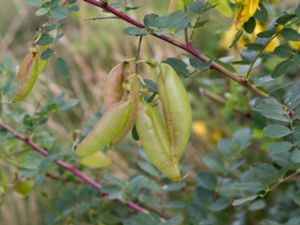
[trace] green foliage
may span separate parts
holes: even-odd
[[[79,14],[83,13],[82,19],[99,12],[88,8],[87,12],[80,11],[76,0],[60,1],[25,0],[29,8],[33,8],[32,14],[37,16],[40,29],[31,28],[32,43],[28,43],[30,35],[26,34],[27,44],[20,38],[11,43],[12,55],[23,55],[29,45],[45,47],[37,61],[50,61],[47,70],[37,81],[28,97],[23,103],[11,104],[17,88],[15,73],[18,60],[6,55],[0,59],[0,119],[48,151],[49,157],[44,157],[32,151],[25,140],[21,141],[0,127],[0,204],[8,204],[10,193],[16,193],[25,198],[35,197],[42,203],[40,207],[43,224],[50,225],[62,224],[129,225],[143,224],[148,225],[206,225],[247,224],[290,225],[299,224],[300,188],[300,98],[299,79],[300,51],[292,45],[299,42],[300,5],[292,1],[293,5],[288,7],[283,1],[273,4],[269,1],[260,1],[258,11],[226,41],[227,47],[220,47],[218,41],[224,37],[232,22],[222,17],[233,15],[235,8],[226,1],[173,1],[168,12],[166,8],[152,8],[152,2],[143,4],[138,1],[104,2],[132,17],[131,10],[144,23],[144,28],[126,27],[122,35],[111,32],[115,24],[117,29],[122,29],[119,20],[111,20],[106,24],[100,20],[94,23],[79,21]],[[112,155],[114,168],[102,170],[86,168],[79,164],[71,149],[75,140],[84,137],[102,115],[101,90],[103,79],[96,79],[111,68],[113,57],[118,59],[126,52],[126,58],[131,58],[137,52],[127,52],[125,44],[135,40],[125,34],[132,36],[150,36],[142,39],[142,56],[147,58],[164,56],[158,59],[172,66],[185,84],[192,104],[194,120],[200,120],[204,124],[201,132],[194,131],[187,152],[182,161],[181,172],[188,175],[181,182],[171,183],[151,165],[139,144],[139,138],[135,126],[122,144],[106,147],[105,151]],[[56,160],[63,160],[78,168],[101,184],[100,191],[79,181],[75,175],[57,167]],[[144,99],[153,104],[158,103],[157,85],[150,77],[149,70],[138,67],[147,95]],[[193,49],[193,54],[175,52],[171,46],[163,46],[149,34],[164,35],[177,44],[182,41],[187,49]],[[250,93],[246,88],[252,85],[268,93],[269,97],[260,97]],[[132,201],[147,209],[150,213],[136,212],[129,206]],[[206,61],[196,57],[197,53],[208,55]],[[236,76],[238,82],[229,82],[230,75]],[[60,41],[65,32],[68,41]],[[216,72],[209,70],[217,64]],[[69,55],[65,53],[65,49],[71,49]],[[114,46],[107,40],[114,39]],[[274,40],[278,43],[270,48]],[[79,32],[79,25],[85,28]],[[92,27],[87,34],[86,27]],[[22,40],[21,45],[14,47]]]

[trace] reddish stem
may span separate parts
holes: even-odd
[[[245,82],[239,75],[228,70],[219,64],[214,62],[212,62],[210,66],[210,68],[219,72],[223,75],[227,77],[252,91],[257,94],[263,97],[267,97],[269,95],[268,94],[257,88],[252,84],[248,82]],[[201,53],[196,49],[192,47],[190,43],[183,44],[164,35],[158,35],[153,33],[150,35],[152,35],[160,39],[189,53],[193,55],[199,59],[205,62],[210,62],[210,58],[205,55]],[[112,7],[108,4],[106,3],[102,3],[96,0],[82,0],[88,3],[98,7],[113,14],[123,20],[136,27],[140,28],[144,28],[144,25],[123,13]]]
[[[57,160],[56,163],[58,166],[70,172],[80,180],[84,183],[88,184],[89,185],[98,191],[102,189],[102,186],[96,181],[84,174],[74,166],[67,163],[61,160]],[[48,158],[49,154],[46,150],[30,140],[29,138],[21,134],[2,121],[0,119],[0,127],[1,127],[29,146],[34,150],[44,156]],[[127,202],[122,201],[124,200],[119,199],[118,201],[122,203],[128,205],[126,206],[130,208],[137,212],[149,213],[150,212],[146,209],[135,203],[131,201]],[[105,197],[109,194],[104,192],[102,194],[101,192],[101,197]]]

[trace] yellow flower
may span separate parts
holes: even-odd
[[[237,4],[237,7],[235,17],[235,26],[239,29],[241,29],[244,23],[248,21],[255,13],[258,8],[259,4],[259,0],[231,0],[232,3]]]
[[[192,129],[196,136],[205,144],[210,147],[211,147],[219,142],[219,140],[223,137],[222,132],[220,128],[218,128],[208,131],[208,129],[206,125],[203,121],[199,120],[195,121],[194,121],[192,125]]]
[[[245,34],[237,41],[236,45],[237,49],[241,49],[244,48],[246,43],[254,43],[258,33],[264,31],[264,27],[261,24],[257,23],[254,32],[251,34]],[[225,31],[219,43],[221,47],[226,48],[228,48],[230,44],[233,40],[236,33],[238,31],[235,26],[231,26],[230,28]],[[275,37],[265,48],[265,51],[269,52],[273,52],[276,47],[280,44],[279,38]]]
[[[220,46],[223,48],[227,49],[229,47],[233,40],[237,31],[235,27],[236,26],[232,26],[224,32],[220,41],[219,42]],[[237,41],[236,46],[239,50],[245,46],[245,42],[243,38],[241,38]]]
[[[293,49],[298,50],[300,51],[300,41],[295,41],[293,42],[289,42],[289,44]]]
[[[300,51],[300,41],[289,41],[289,45],[294,49],[298,51]],[[300,28],[299,26],[298,31],[300,34]]]
[[[280,45],[280,42],[278,38],[277,37],[275,38],[265,47],[265,51],[268,52],[272,52],[274,51],[276,47]],[[249,39],[252,44],[254,42],[257,35],[259,33],[263,31],[264,31],[264,30],[263,26],[257,23],[255,29],[253,33],[250,37]]]
[[[204,122],[200,121],[195,121],[194,123],[193,121],[192,128],[193,132],[200,138],[202,139],[206,139],[208,135],[207,127],[206,126]]]

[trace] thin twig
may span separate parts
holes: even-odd
[[[113,16],[109,16],[105,17],[101,16],[97,16],[97,17],[86,18],[85,20],[93,20],[91,21],[97,20],[112,19],[121,19],[119,17]]]
[[[220,96],[215,94],[216,93],[210,92],[210,91],[203,88],[199,88],[199,93],[202,95],[204,95],[216,102],[222,105],[225,105],[226,103],[226,99]]]
[[[96,181],[84,174],[74,166],[67,163],[61,160],[57,160],[55,163],[60,167],[70,172],[75,176],[81,181],[89,185],[95,189],[99,191],[102,189],[102,186]],[[45,157],[49,156],[48,152],[43,148],[39,146],[35,143],[33,142],[27,137],[21,134],[2,121],[0,119],[0,127],[1,127],[5,130],[13,135],[18,139],[32,148],[32,149]],[[149,213],[149,211],[141,206],[131,201],[126,202],[121,199],[117,200],[122,203],[128,205],[126,206],[130,208],[137,212]],[[103,197],[108,195],[108,193],[102,192],[101,195]]]
[[[158,35],[154,33],[150,34],[160,39],[189,53],[193,55],[199,59],[205,62],[211,62],[211,65],[210,68],[219,72],[223,75],[234,81],[247,88],[258,95],[263,97],[267,97],[269,95],[263,91],[259,89],[254,85],[246,80],[241,75],[232,72],[215,62],[213,62],[212,63],[210,58],[200,52],[199,51],[188,44],[184,44],[172,39],[167,36],[163,35]],[[88,3],[103,9],[113,14],[123,20],[136,27],[140,28],[144,28],[143,24],[114,8],[110,6],[110,5],[106,3],[102,3],[95,0],[82,0]]]
[[[141,47],[143,38],[143,36],[140,36],[138,41],[138,45],[136,55],[136,60],[137,62],[140,58]],[[138,63],[136,63],[136,69],[135,67],[136,73],[137,75],[138,73]]]
[[[188,33],[188,29],[187,26],[184,30],[185,41],[186,45],[191,45],[191,41],[190,43]],[[187,11],[187,7],[185,3],[184,4],[184,10],[185,14]]]

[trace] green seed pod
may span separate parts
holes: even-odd
[[[120,142],[128,133],[132,128],[135,122],[136,118],[137,110],[138,106],[139,90],[138,82],[138,78],[136,74],[132,74],[128,79],[129,79],[130,88],[129,99],[131,106],[129,116],[126,124],[122,130],[116,138],[112,143],[114,144]]]
[[[106,156],[105,154],[100,151],[97,152],[93,154],[83,158],[80,160],[80,164],[88,167],[91,168],[97,169],[98,168],[104,168],[111,167],[112,163],[111,159]]]
[[[137,118],[136,122],[136,126],[141,142],[148,157],[152,164],[162,172],[165,176],[174,181],[180,180],[180,174],[179,167],[177,161],[173,161],[169,152],[171,143],[166,129],[157,111],[151,107],[148,103],[144,103],[140,102],[138,108]]]
[[[32,49],[28,52],[19,69],[17,73],[17,79],[19,83],[16,96],[13,101],[14,102],[22,101],[31,91],[38,77],[38,75],[44,71],[48,63],[48,60],[43,60],[40,58],[41,54],[48,46],[42,46],[44,47],[40,47],[37,49]]]
[[[84,138],[82,142],[79,143],[76,149],[76,155],[79,157],[85,157],[93,154],[98,151],[106,145],[111,144],[118,136],[127,124],[131,109],[131,103],[129,98],[126,102],[122,101],[118,103],[112,108],[104,113],[104,114],[97,123],[90,133]]]
[[[164,116],[168,133],[170,137],[171,143],[171,147],[170,154],[172,155],[172,159],[179,161],[181,158],[188,142],[192,121],[192,113],[190,105],[188,96],[184,86],[173,68],[167,64],[161,63],[159,67],[160,71],[157,80],[157,85],[161,103]]]
[[[131,68],[130,64],[126,63],[122,63],[124,64],[119,64],[112,69],[107,78],[104,89],[103,99],[106,109],[110,109],[115,104],[122,100],[122,99],[126,94],[126,90],[124,90],[123,85],[123,84],[131,72]]]

